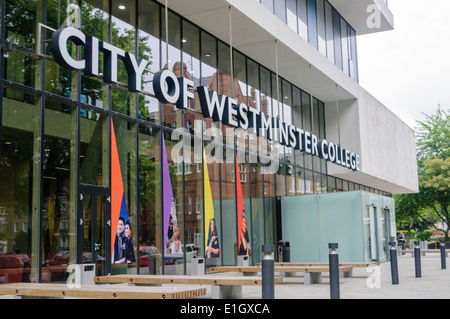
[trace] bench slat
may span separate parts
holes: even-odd
[[[209,285],[256,285],[260,286],[262,283],[262,277],[251,277],[253,278],[237,276],[213,276],[209,275],[201,276],[168,275],[167,275],[114,275],[110,276],[98,276],[94,278],[94,281],[98,283],[122,283],[145,284],[186,284]],[[275,284],[281,283],[283,278],[275,276],[274,280]]]
[[[329,266],[329,262],[275,262],[274,265],[277,266],[301,266],[306,267]],[[343,262],[339,263],[340,268],[341,267],[364,267],[375,266],[381,264],[378,262]],[[262,264],[256,264],[256,266],[260,266]]]
[[[116,299],[184,299],[205,296],[207,292],[205,288],[195,288],[169,287],[140,287],[112,285],[103,286],[87,285],[76,288],[70,288],[65,284],[49,284],[27,283],[17,283],[13,284],[8,284],[0,285],[0,295],[28,296],[49,297],[59,297],[64,298],[68,297],[81,298]]]
[[[274,272],[329,272],[329,267],[322,267],[316,266],[312,267],[304,266],[274,266]],[[210,267],[208,271],[217,272],[261,272],[263,267],[253,266],[219,266],[217,267]],[[352,267],[339,267],[339,272],[348,272],[352,270]]]

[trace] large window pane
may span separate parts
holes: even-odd
[[[336,65],[342,69],[342,53],[341,32],[341,18],[338,12],[333,8],[332,13],[333,19],[332,17],[333,23],[333,27],[334,49],[334,53],[335,55],[334,60]]]
[[[223,242],[224,233],[229,231],[223,228],[221,208],[221,185],[220,168],[221,164],[217,161],[215,161],[214,154],[211,150],[211,148],[218,147],[218,145],[212,144],[205,144],[205,158],[207,170],[204,171],[204,185],[205,197],[208,191],[211,195],[213,204],[211,209],[210,204],[205,201],[204,206],[205,228],[208,227],[208,231],[205,230],[205,248],[206,262],[207,266],[221,265],[223,254],[224,240]],[[209,177],[209,189],[207,188],[208,184],[206,177]],[[229,218],[228,215],[224,218]]]
[[[203,31],[201,33],[201,78],[200,82],[201,86],[207,87],[209,91],[218,91],[218,84],[217,61],[217,42],[215,38]],[[212,119],[204,119],[204,125],[203,130],[211,128],[212,124]]]
[[[43,265],[43,273],[49,273],[49,281],[66,281],[67,273],[60,270],[62,266],[67,266],[71,263],[76,263],[76,240],[75,236],[76,196],[77,181],[76,177],[77,161],[77,153],[75,145],[77,145],[77,123],[78,113],[76,107],[51,99],[46,99],[45,117],[43,175],[43,192],[42,229],[43,257],[45,261]]]
[[[4,64],[5,79],[34,88],[41,88],[41,80],[40,63],[41,59],[35,55],[30,53],[24,53],[15,49],[18,46],[24,46],[29,49],[33,50],[37,50],[36,39],[37,23],[42,21],[43,11],[43,6],[41,1],[30,1],[26,0],[16,1],[11,1],[7,0],[5,4],[5,32],[6,40],[12,43],[12,50],[4,54]],[[7,94],[16,94],[20,97],[21,93],[11,91]]]
[[[312,128],[312,124],[311,103],[311,97],[308,93],[302,92],[302,128],[304,131],[311,132]],[[305,168],[312,169],[312,155],[307,153],[304,153],[304,166]]]
[[[301,92],[299,88],[293,87],[293,123],[296,127],[301,128],[303,127],[302,120],[301,94]],[[304,166],[304,158],[303,160],[304,155],[302,151],[296,149],[294,150],[295,158],[295,164],[302,167]]]
[[[139,126],[139,153],[138,157],[139,179],[139,198],[138,203],[139,225],[139,274],[161,274],[162,265],[161,260],[162,245],[161,226],[161,156],[160,151],[161,137],[160,130],[150,126]]]
[[[325,24],[325,19],[324,4],[324,0],[316,0],[317,18],[317,22],[318,44],[318,49],[322,54],[326,56],[326,45]]]
[[[265,6],[267,8],[273,13],[274,11],[274,0],[261,0],[261,4]]]
[[[345,74],[350,75],[349,64],[349,57],[350,59],[349,52],[349,47],[347,31],[347,24],[344,19],[341,18],[341,31],[342,51],[342,58],[343,66],[342,68],[345,73]]]
[[[333,17],[332,8],[330,4],[326,1],[325,2],[325,11],[326,33],[326,37],[327,55],[328,59],[334,63],[335,59],[334,48],[333,25]]]
[[[184,143],[184,147],[183,152],[184,156],[184,195],[185,201],[184,205],[185,217],[184,241],[185,245],[187,274],[192,274],[191,265],[192,258],[203,256],[205,255],[204,250],[203,238],[208,235],[202,230],[203,220],[203,177],[202,154],[196,154],[193,146],[189,145],[188,143]],[[201,143],[201,139],[195,142]]]
[[[127,1],[126,5],[120,6],[116,4],[112,4],[112,19],[111,23],[112,35],[112,44],[117,47],[125,51],[136,55],[136,43],[135,39],[136,35],[136,15],[135,17],[136,7],[135,1]],[[128,82],[128,74],[124,64],[122,61],[118,61],[117,66],[117,84],[113,83],[111,92],[112,98],[112,110],[125,114],[135,116],[136,114],[136,93],[131,93],[126,86]],[[148,50],[150,49],[140,46],[141,50]]]
[[[285,0],[275,0],[274,3],[274,14],[280,19],[284,22],[286,23],[286,5]]]
[[[286,0],[287,12],[287,23],[290,28],[296,32],[298,31],[297,28],[297,7],[296,0]]]
[[[163,6],[161,10],[162,20],[161,27],[162,25],[161,59],[162,61],[161,66],[170,70],[178,77],[182,77],[181,40],[181,20],[179,16],[169,11],[168,14],[168,44],[166,44],[166,32],[165,13],[165,9]],[[170,128],[181,128],[182,112],[176,108],[176,106],[172,104],[163,104],[163,125]]]
[[[45,74],[45,90],[50,92],[70,98],[73,100],[78,100],[77,79],[78,71],[70,71],[61,67],[56,63],[46,59]],[[46,25],[57,30],[62,26],[67,16],[67,10],[68,2],[64,2],[56,0],[47,0],[47,20]],[[43,41],[50,39],[53,32],[44,28],[41,28],[42,37],[41,41],[44,47],[43,50],[46,54],[51,55],[49,43]],[[70,44],[70,51],[73,57],[76,57],[77,53],[80,49],[77,46]]]
[[[160,62],[160,15],[159,6],[152,1],[149,0],[139,1],[138,21],[139,35],[138,56],[149,61],[147,68],[143,75],[142,90],[151,94],[154,94],[152,82],[154,73],[161,71]],[[159,103],[157,99],[148,95],[140,94],[139,97],[139,117],[153,123],[160,123]]]
[[[103,2],[90,0],[82,2],[82,30],[85,34],[96,37],[101,41],[110,42],[109,35],[109,10],[106,2]],[[87,77],[82,72],[81,81],[81,102],[89,104],[100,108],[109,109],[109,85],[103,82],[103,77]],[[100,51],[99,60],[99,74],[103,74],[103,55]]]
[[[308,26],[307,9],[306,0],[297,0],[298,23],[298,32],[301,37],[306,40],[308,39]]]
[[[182,22],[182,33],[183,37],[182,42],[182,47],[183,69],[182,76],[194,82],[193,83],[194,87],[200,86],[201,75],[200,72],[200,32],[198,28],[192,24],[184,20]],[[200,103],[199,102],[198,93],[194,90],[194,99],[189,101],[188,109],[184,110],[184,115],[183,122],[184,128],[188,129],[192,133],[194,133],[194,127],[195,121],[202,119]]]
[[[264,179],[267,177],[261,173],[261,168],[259,164],[255,163],[250,164],[251,191],[252,223],[252,242],[251,240],[252,248],[253,262],[261,260],[261,245],[265,244],[264,243],[265,233],[264,202]]]
[[[168,168],[167,177],[165,171],[163,171],[163,186],[166,191],[166,187],[172,191],[172,201],[167,195],[168,193],[163,194],[163,207],[171,207],[170,211],[163,209],[163,220],[169,220],[169,224],[163,224],[167,238],[165,238],[166,245],[165,247],[164,274],[184,274],[184,253],[182,249],[185,240],[184,233],[183,180],[183,161],[182,144],[180,148],[180,141],[171,141],[171,132],[165,132],[164,137],[165,148],[162,150],[166,152],[167,159],[167,163],[162,162],[163,168],[166,164]],[[171,214],[166,216],[165,214]]]
[[[40,152],[41,148],[40,127],[41,123],[40,108],[40,97],[35,95],[7,88],[4,92],[2,110],[1,160],[0,199],[0,258],[2,262],[0,268],[4,283],[39,281],[37,270],[41,262],[38,258],[39,244],[39,212]],[[21,100],[14,100],[7,97],[21,95]],[[42,279],[49,281],[48,276]]]
[[[106,114],[85,108],[81,108],[80,113],[80,148],[79,152],[80,160],[79,174],[80,178],[80,183],[103,186],[109,186],[109,155],[108,157],[109,149],[108,137],[109,135],[109,127]]]
[[[114,264],[112,268],[112,273],[120,273],[127,269],[129,273],[136,273],[136,258],[137,254],[136,249],[137,238],[136,235],[137,229],[136,225],[137,221],[136,216],[136,196],[137,192],[136,188],[137,184],[136,149],[136,124],[115,116],[112,123],[113,125],[111,134],[114,134],[116,143],[111,145],[111,153],[117,153],[120,165],[120,172],[113,165],[114,171],[111,172],[117,177],[113,180],[122,180],[123,194],[120,194],[119,202],[122,202],[122,207],[120,211],[120,216],[124,218],[125,229],[124,234],[126,238],[127,245],[125,257],[121,259],[114,255]],[[117,185],[112,184],[112,196],[114,196]],[[117,224],[118,220],[112,220],[111,223]],[[125,199],[125,210],[123,209],[123,199]]]
[[[307,9],[308,31],[308,40],[311,45],[317,49],[318,49],[318,43],[317,22],[317,15],[316,4],[316,0],[307,0]]]
[[[223,265],[236,265],[237,245],[237,224],[236,201],[236,176],[235,163],[225,162],[221,164],[221,187],[222,209],[222,227],[223,243],[222,247],[223,257]]]

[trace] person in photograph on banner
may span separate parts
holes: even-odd
[[[181,247],[181,243],[180,234],[178,226],[175,226],[174,229],[173,237],[171,239],[169,248],[169,252],[172,254],[182,254],[183,252]]]
[[[125,221],[123,217],[119,217],[119,219],[117,225],[116,240],[115,238],[114,246],[113,263],[123,263],[125,260],[125,248],[126,244],[125,227]]]
[[[206,251],[207,253],[207,258],[215,258],[220,257],[220,248],[218,238],[217,230],[214,217],[212,218],[209,223],[210,227],[209,228],[208,238],[207,243],[208,243]]]
[[[125,263],[134,259],[134,249],[131,237],[131,232],[124,188],[123,183],[118,150],[114,128],[114,124],[111,118],[111,175],[111,218],[113,225],[111,235],[112,264]],[[128,231],[126,231],[126,224],[128,224]],[[127,260],[127,248],[129,257]]]
[[[206,250],[206,258],[215,258],[220,257],[220,250],[219,239],[215,219],[214,207],[213,202],[208,169],[205,151],[203,148],[203,156],[204,178],[204,207],[205,229],[205,234],[208,234],[205,244]]]
[[[133,245],[130,220],[128,220],[125,225],[125,262],[127,263],[131,263],[136,262],[135,254]]]
[[[239,169],[237,155],[236,157],[235,172],[237,200],[237,210],[238,232],[238,255],[243,255],[250,256],[251,254],[249,238],[249,234],[247,228],[247,218],[245,214],[245,209],[244,205],[242,188]]]
[[[240,242],[238,255],[243,255],[250,256],[251,254],[250,244],[248,231],[247,226],[247,220],[245,212],[245,207],[244,209],[242,218],[242,222],[240,226],[240,233],[239,231]]]

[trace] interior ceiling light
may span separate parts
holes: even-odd
[[[126,7],[123,5],[119,5],[118,8],[122,10],[124,10]]]

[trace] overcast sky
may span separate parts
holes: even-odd
[[[412,128],[417,126],[416,121],[424,118],[422,113],[431,114],[435,113],[439,104],[446,110],[450,109],[450,0],[389,0],[389,7],[394,16],[394,30],[367,35],[358,36],[358,53],[360,85],[376,98]]]

